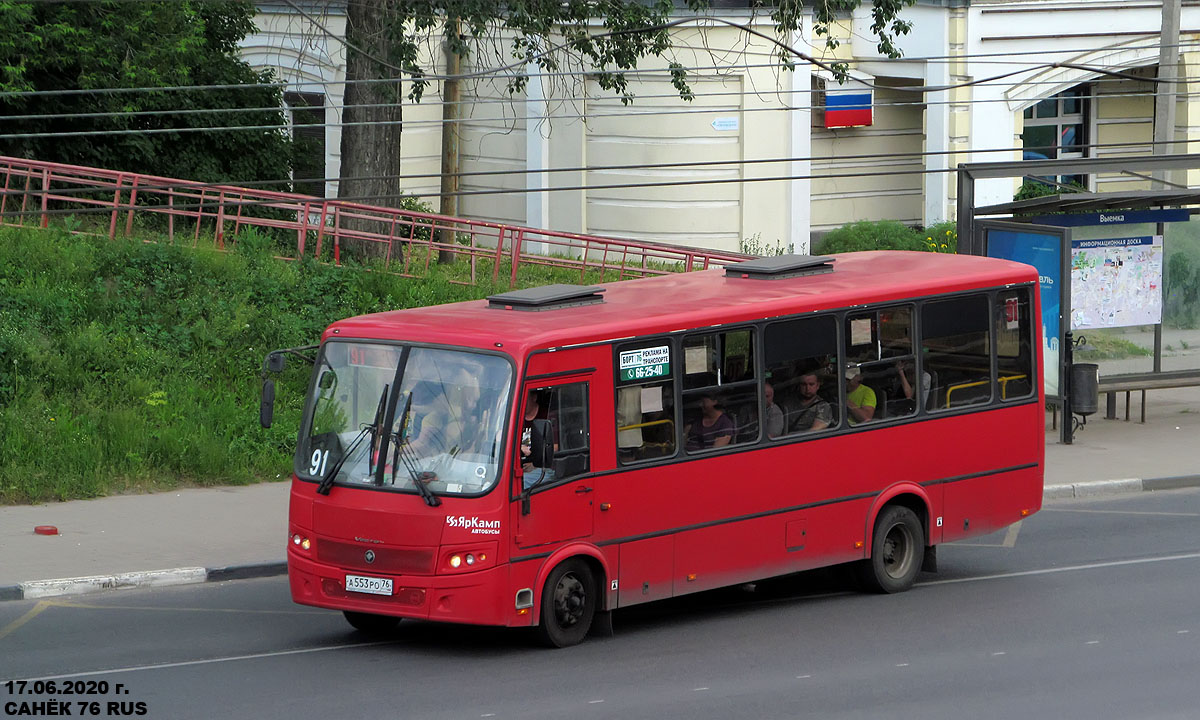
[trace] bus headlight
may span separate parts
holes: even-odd
[[[492,543],[480,546],[462,546],[444,551],[439,571],[445,573],[475,571],[494,566],[495,562],[496,544]]]

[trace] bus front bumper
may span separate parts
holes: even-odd
[[[292,598],[296,603],[330,609],[468,624],[520,626],[533,624],[529,614],[519,615],[515,607],[515,593],[510,593],[508,565],[504,565],[467,573],[425,576],[372,574],[319,563],[289,548],[288,559],[288,575]],[[366,575],[392,581],[392,591],[386,596],[346,590],[346,575]]]

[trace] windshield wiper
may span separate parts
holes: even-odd
[[[404,411],[401,417],[401,424],[395,436],[395,445],[393,452],[391,482],[393,486],[399,466],[403,464],[410,477],[415,488],[428,506],[435,507],[440,505],[441,501],[425,483],[424,479],[428,474],[419,471],[414,461],[412,450],[405,446],[407,424],[412,401],[412,394],[410,393],[406,401]]]
[[[378,435],[389,386],[385,384],[381,393],[374,418],[373,423],[363,428],[345,452],[329,470],[318,486],[316,492],[323,495],[328,495],[341,469],[345,463],[366,436],[370,434],[372,441],[370,445],[374,446],[374,440]]]

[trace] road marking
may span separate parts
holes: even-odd
[[[219,613],[254,614],[283,615],[323,615],[327,613],[318,610],[258,610],[254,609],[187,607],[133,606],[89,603],[65,599],[53,599],[44,601],[48,604],[59,607],[98,610],[160,611]]]
[[[909,665],[909,663],[900,663],[896,664],[896,667],[908,667]]]
[[[602,703],[605,701],[602,699],[597,699],[599,700],[594,700],[588,701],[588,704],[597,704]]]
[[[796,679],[809,679],[813,676],[809,675],[803,675],[799,676],[796,676]]]
[[[1136,515],[1157,516],[1182,517],[1200,517],[1200,513],[1163,512],[1155,511],[1137,511],[1115,510],[1083,509],[1063,508],[1043,508],[1041,512],[1060,512],[1102,514]]]
[[[45,601],[40,601],[23,615],[0,630],[0,639],[2,639],[16,630],[50,607],[51,604]]]
[[[32,678],[21,678],[30,681],[38,680],[43,681],[116,674],[183,667],[295,655],[316,653],[328,651],[359,648],[395,644],[399,641],[375,641],[371,642],[288,650],[175,662],[124,667]],[[0,678],[0,685],[8,681]]]
[[[697,687],[699,688],[694,688],[693,691],[706,691],[710,689],[707,687]]]
[[[993,652],[992,655],[993,657],[1002,656],[1006,655],[1006,652],[1002,651],[998,651],[1000,652]]]
[[[1175,555],[1138,559],[1116,561],[1024,571],[972,577],[921,582],[918,586],[930,586],[971,582],[1051,574],[1076,571],[1101,569],[1122,566],[1181,560],[1189,560],[1200,559],[1200,552]]]
[[[1183,629],[1185,630],[1181,630],[1177,631],[1177,634],[1188,634],[1189,632],[1189,630]]]
[[[1096,645],[1100,644],[1100,640],[1092,640],[1085,643],[1088,645]]]

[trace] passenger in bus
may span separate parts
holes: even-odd
[[[728,415],[724,411],[714,395],[705,393],[701,398],[700,402],[701,416],[697,421],[691,423],[686,430],[686,449],[691,451],[722,447],[728,445],[732,441],[735,431],[735,425]]]
[[[799,379],[799,390],[800,398],[798,416],[792,421],[790,429],[793,432],[806,432],[826,429],[833,424],[832,406],[820,396],[820,380],[815,372],[809,372],[801,375]]]
[[[764,382],[763,389],[765,408],[764,416],[765,420],[764,425],[767,437],[773,439],[783,434],[785,425],[783,409],[774,402],[774,386],[769,382]]]
[[[535,420],[550,420],[553,428],[553,420],[542,406],[536,389],[531,389],[528,393],[524,412],[520,447],[524,489],[528,489],[536,484],[553,482],[556,476],[551,462],[547,464],[543,458],[534,457],[533,449],[533,425]],[[554,452],[559,450],[556,441],[553,445]],[[557,435],[556,428],[551,433]]]
[[[895,364],[895,385],[893,389],[898,397],[904,398],[896,402],[896,415],[905,415],[914,413],[917,406],[914,400],[916,393],[912,382],[909,378],[913,373],[914,368],[912,360],[899,359]],[[922,407],[928,407],[928,398],[931,386],[931,374],[927,371],[922,371],[921,376],[922,380],[920,390]]]
[[[861,383],[861,373],[858,367],[850,367],[846,369],[845,375],[847,382],[847,399],[848,421],[850,426],[869,421],[874,417],[877,399],[874,390]]]

